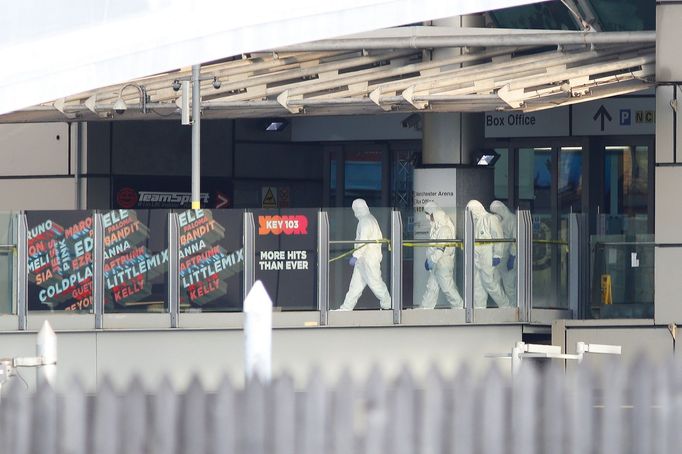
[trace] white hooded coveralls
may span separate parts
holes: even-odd
[[[515,242],[511,243],[503,243],[502,263],[498,266],[505,292],[509,298],[510,302],[514,304],[516,300],[517,270],[516,259],[514,265],[510,271],[507,265],[510,256],[517,257],[517,247]],[[501,221],[503,235],[505,239],[517,239],[517,219],[515,214],[511,212],[507,206],[503,202],[497,201],[493,201],[490,206],[490,211],[499,217]]]
[[[503,264],[493,267],[493,258],[502,259],[502,247],[504,243],[485,245],[475,245],[474,250],[474,308],[486,308],[489,295],[494,300],[498,307],[509,307],[509,300],[501,285],[501,277],[497,268]],[[473,200],[467,204],[467,209],[472,213],[474,224],[474,241],[482,241],[493,239],[502,239],[502,228],[498,217],[487,212],[480,202]]]
[[[427,258],[434,264],[432,270],[428,271],[429,275],[425,290],[420,307],[431,309],[435,307],[438,299],[439,289],[443,292],[449,304],[453,307],[463,307],[463,300],[458,291],[453,276],[454,270],[455,248],[437,244],[430,246],[427,250]],[[430,239],[435,240],[452,241],[455,237],[455,227],[451,220],[443,210],[437,208],[433,213],[433,221],[431,222]]]
[[[356,260],[348,291],[340,310],[353,310],[365,287],[369,286],[371,290],[379,300],[381,309],[391,309],[391,299],[389,291],[382,278],[381,272],[382,250],[382,243],[356,243],[353,255]],[[364,199],[355,199],[352,205],[354,214],[358,220],[355,239],[360,241],[381,240],[383,236],[377,221],[370,211]]]

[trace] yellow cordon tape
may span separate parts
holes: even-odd
[[[463,249],[464,245],[463,242],[439,243],[425,243],[403,242],[401,246],[415,248],[424,247],[455,247]],[[506,241],[502,240],[498,240],[494,241],[476,241],[473,243],[477,246],[500,244],[515,243],[515,240],[510,240]],[[553,240],[533,240],[533,243],[542,244],[549,244],[565,246],[566,251],[568,251],[568,242]],[[358,250],[370,243],[366,243],[356,248],[350,250],[340,255],[329,260],[329,263],[336,261],[349,256]],[[381,240],[376,240],[375,243],[387,243],[389,251],[391,250],[390,244],[390,240],[385,239]]]
[[[339,260],[349,256],[355,252],[356,251],[364,247],[369,244],[384,244],[384,243],[388,245],[388,250],[391,251],[390,240],[386,239],[382,239],[380,240],[376,240],[372,243],[366,243],[356,248],[354,248],[340,255],[329,260],[329,263],[331,263]]]

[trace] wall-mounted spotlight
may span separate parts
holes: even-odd
[[[213,79],[212,86],[213,84],[214,89],[219,89],[221,86],[221,81],[214,76]]]
[[[284,130],[289,124],[288,120],[284,119],[269,119],[264,123],[264,127],[265,131],[270,132],[280,132]]]
[[[401,124],[403,128],[413,128],[418,131],[421,130],[421,115],[417,114],[418,113],[414,113],[402,120]]]
[[[497,161],[500,157],[499,153],[492,149],[479,149],[473,153],[473,164],[480,166],[494,166]]]
[[[124,114],[127,109],[127,103],[122,99],[122,94],[125,89],[129,87],[133,87],[137,89],[139,93],[140,97],[140,103],[142,107],[142,113],[147,114],[147,104],[148,98],[147,93],[145,87],[141,85],[131,84],[126,84],[120,89],[118,97],[113,106],[113,110],[120,115]]]
[[[176,79],[177,80],[174,80],[171,86],[174,91],[176,92],[180,90],[182,85],[180,81]]]

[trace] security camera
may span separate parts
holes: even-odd
[[[181,85],[180,81],[176,79],[177,80],[174,80],[171,86],[174,91],[176,92],[180,90],[181,89]]]
[[[120,115],[124,114],[127,109],[127,106],[125,102],[122,98],[118,98],[116,102],[115,102],[113,106],[113,110],[118,114]]]
[[[421,117],[419,114],[413,113],[407,117],[403,120],[402,120],[401,124],[403,128],[414,128],[418,130],[420,129],[421,123]]]
[[[219,89],[221,86],[221,81],[216,78],[218,77],[214,77],[213,80],[212,84],[214,88],[215,89]]]

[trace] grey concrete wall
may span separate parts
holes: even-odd
[[[643,353],[651,361],[658,363],[672,360],[674,356],[674,344],[672,336],[666,326],[610,326],[606,323],[599,326],[569,326],[566,330],[566,352],[570,354],[576,354],[576,343],[580,341],[590,343],[613,345],[620,345],[622,349],[621,360],[628,364]],[[599,370],[609,364],[614,358],[609,355],[600,355],[587,353],[584,361]],[[577,361],[567,361],[567,371],[577,366]]]
[[[498,326],[451,326],[344,328],[328,327],[275,329],[273,335],[273,373],[288,371],[294,378],[297,386],[304,386],[309,372],[318,366],[326,378],[333,382],[347,366],[353,377],[359,380],[365,379],[373,365],[379,365],[388,376],[396,376],[403,366],[409,366],[418,376],[424,376],[431,364],[436,364],[446,373],[451,375],[466,361],[477,372],[481,372],[493,363],[497,363],[505,375],[510,372],[509,361],[484,358],[486,354],[510,351],[513,344],[521,338],[521,325]],[[79,375],[90,390],[107,374],[117,386],[124,386],[134,374],[140,374],[146,386],[155,386],[166,374],[176,386],[185,387],[195,373],[210,388],[215,388],[225,373],[238,383],[243,381],[243,339],[241,330],[176,330],[58,331],[58,386],[64,386],[73,375]],[[34,355],[35,332],[19,333],[0,333],[0,357]],[[35,383],[35,372],[30,370],[21,373],[32,387]]]
[[[657,247],[655,258],[655,322],[662,324],[682,322],[682,306],[680,298],[682,294],[682,233],[682,199],[680,195],[682,188],[682,93],[677,85],[682,79],[682,61],[679,57],[679,44],[682,39],[682,29],[678,26],[682,20],[682,4],[675,2],[657,2],[656,11],[657,22],[656,27],[657,39],[656,54],[656,80],[660,84],[657,88],[656,122],[655,227]]]

